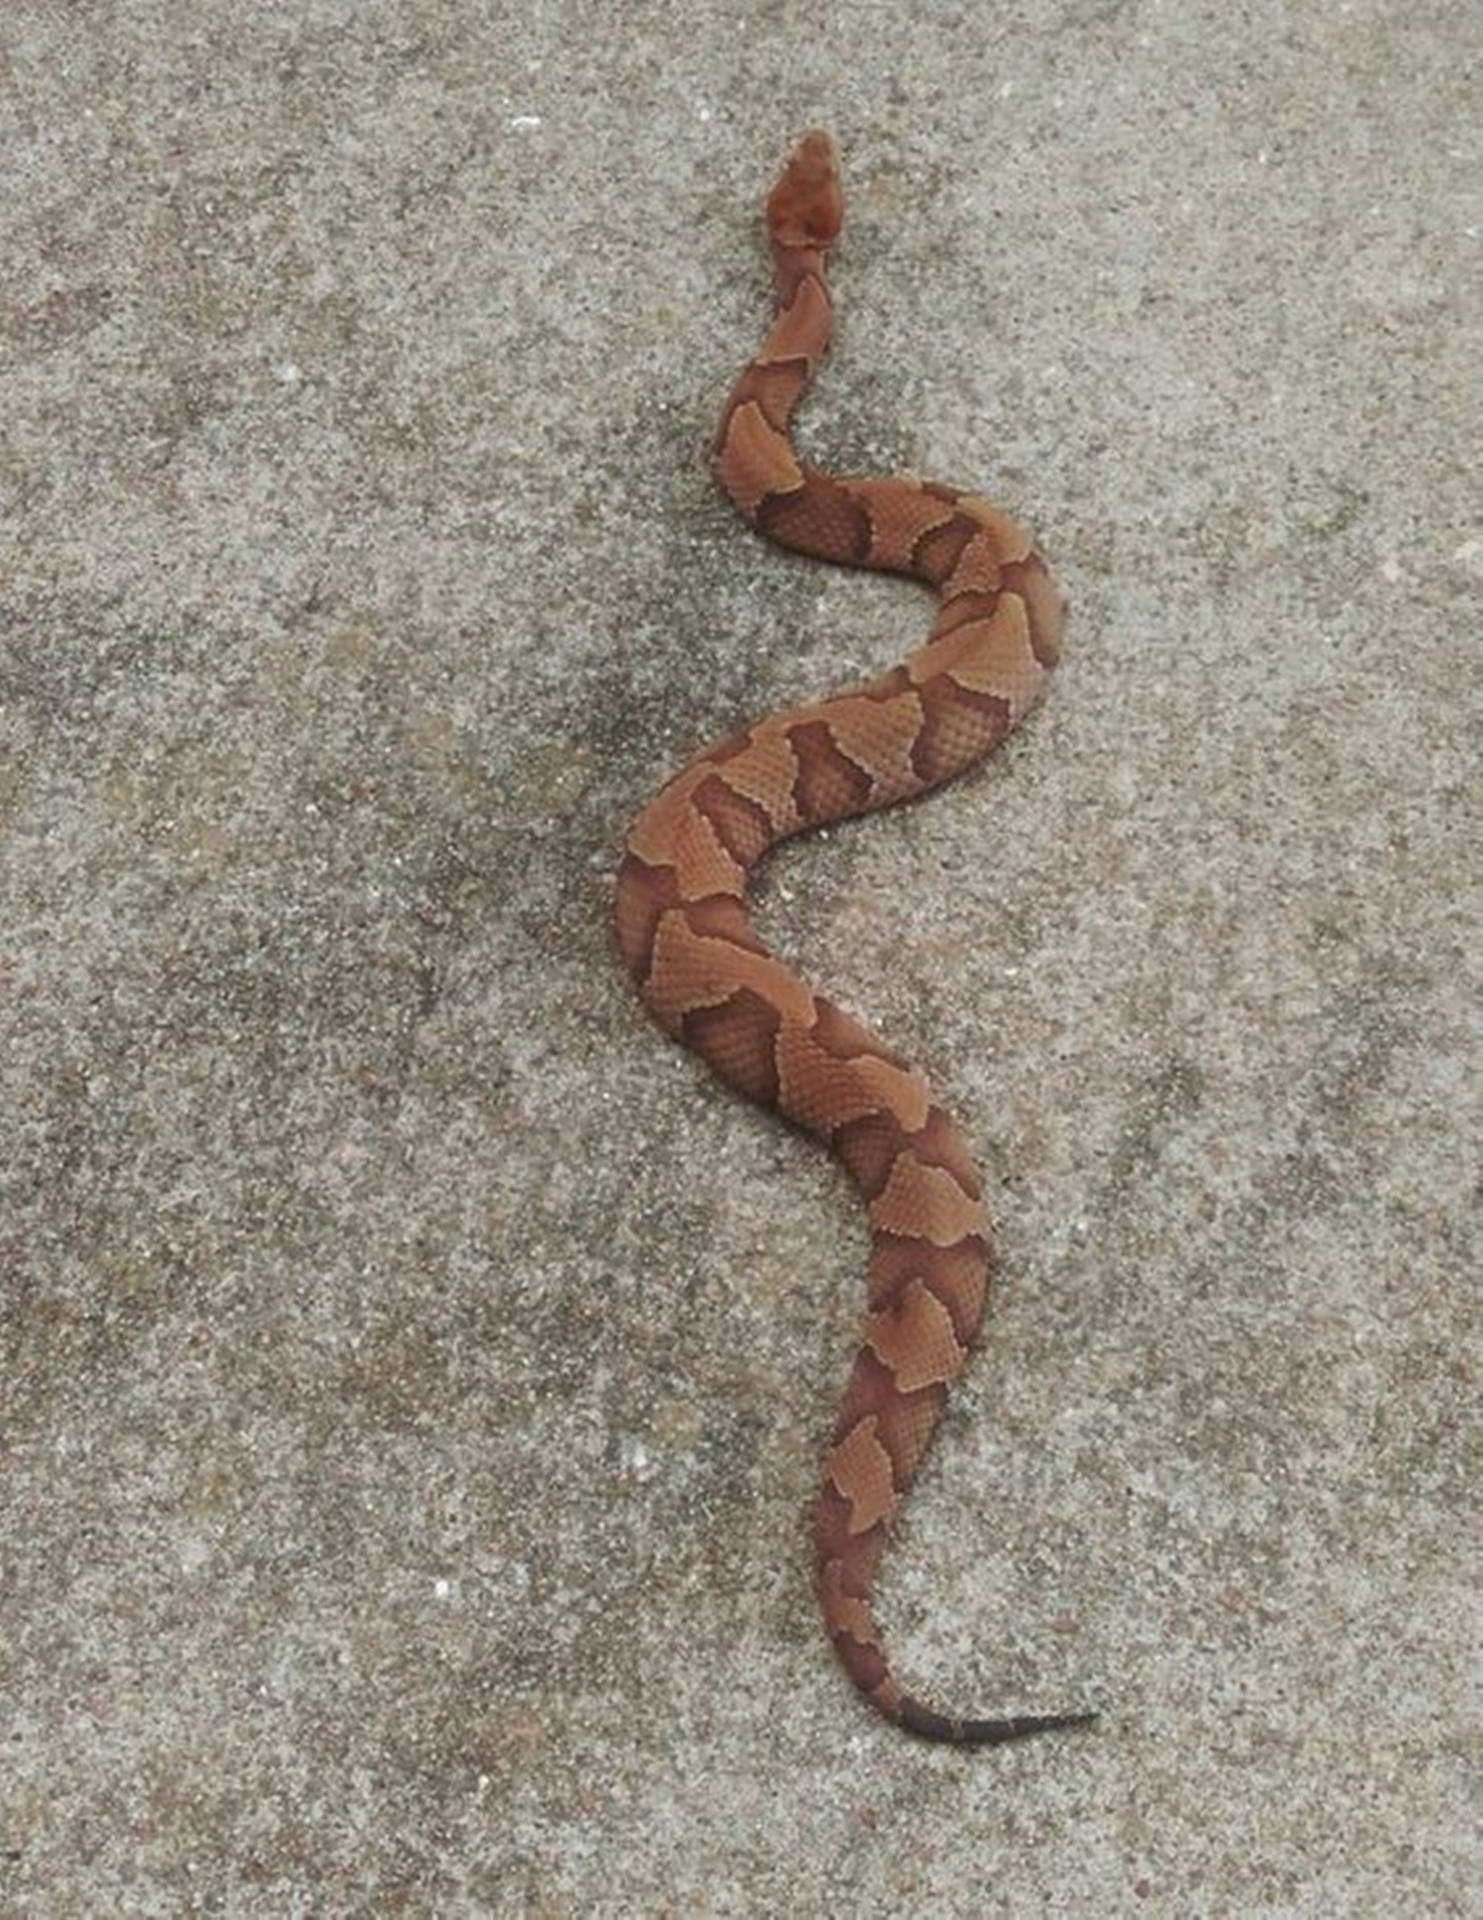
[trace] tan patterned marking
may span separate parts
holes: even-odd
[[[864,1026],[823,995],[816,995],[814,1033],[820,1044],[839,1058],[852,1058],[861,1054],[870,1054],[881,1058],[905,1072],[912,1071],[910,1064],[898,1053],[887,1047]]]
[[[951,572],[940,588],[945,597],[953,597],[964,592],[990,591],[1001,582],[1001,555],[998,541],[987,531],[977,533],[963,548]]]
[[[972,493],[962,493],[955,496],[957,507],[970,515],[991,534],[999,559],[1005,562],[1024,561],[1033,552],[1033,541],[1024,527],[991,503]]]
[[[844,1590],[842,1563],[835,1558],[825,1563],[820,1574],[820,1594],[827,1625],[831,1634],[844,1633],[863,1645],[874,1644],[876,1635],[867,1605],[863,1599]]]
[[[776,834],[781,836],[796,830],[802,823],[792,798],[797,776],[797,760],[781,721],[767,720],[753,730],[745,747],[718,765],[720,774],[732,788],[761,807],[771,821]]]
[[[1030,623],[1032,648],[1039,663],[1048,673],[1058,660],[1063,613],[1061,597],[1038,555],[1032,555],[1028,562],[1007,567],[1004,572],[1005,585],[1018,594],[1025,603]]]
[[[908,657],[906,665],[914,683],[920,685],[938,674],[946,674],[970,689],[1009,697],[1018,718],[1030,702],[1023,697],[1026,687],[1038,693],[1047,676],[1031,647],[1029,621],[1025,605],[1017,593],[1004,592],[990,615],[964,623],[937,637]]]
[[[994,615],[982,626],[963,630],[974,632],[978,644],[952,668],[954,678],[967,688],[1008,698],[1013,716],[1018,721],[1040,696],[1049,675],[1032,648],[1028,610],[1018,593],[1005,592]]]
[[[863,811],[871,804],[872,774],[838,749],[834,732],[826,719],[795,722],[787,731],[800,766],[793,795],[801,818],[809,824],[823,823]]]
[[[922,1127],[909,1143],[912,1151],[923,1164],[942,1167],[951,1172],[961,1187],[974,1199],[982,1198],[982,1179],[958,1126],[943,1109],[934,1105]]]
[[[630,851],[644,859],[651,866],[669,866],[673,864],[671,853],[674,837],[691,811],[691,794],[713,771],[708,761],[703,758],[691,762],[670,780],[648,805],[630,829],[627,844]]]
[[[870,521],[864,508],[844,486],[816,470],[804,467],[802,489],[775,492],[759,504],[755,517],[757,528],[779,542],[815,556],[858,565],[868,564],[871,544]]]
[[[855,480],[848,483],[849,491],[862,503],[868,515],[872,531],[871,565],[894,571],[911,571],[916,547],[925,535],[947,524],[955,517],[952,505],[896,481]]]
[[[645,1000],[664,1023],[677,1029],[685,1013],[694,1008],[717,1005],[739,987],[747,987],[776,1007],[785,1020],[800,1026],[811,1019],[813,995],[805,983],[770,955],[749,953],[725,940],[697,935],[681,909],[663,915],[655,935],[653,964],[645,986]]]
[[[866,1319],[865,1342],[886,1366],[892,1369],[904,1394],[926,1386],[949,1383],[961,1369],[967,1354],[959,1344],[948,1312],[919,1278],[906,1286],[891,1307]]]
[[[916,1237],[878,1233],[874,1236],[869,1275],[868,1303],[872,1311],[882,1310],[911,1279],[922,1275],[953,1316],[959,1343],[967,1347],[977,1329],[987,1288],[990,1264],[987,1239],[974,1235],[951,1247],[929,1247]]]
[[[655,930],[663,914],[679,903],[673,874],[666,865],[652,866],[631,851],[624,858],[619,870],[616,904],[616,923],[619,948],[625,964],[637,980],[642,981],[649,971]]]
[[[938,611],[931,628],[930,639],[936,639],[949,633],[959,626],[991,616],[1000,596],[1000,589],[996,588],[982,593],[967,593],[939,603]]]
[[[772,825],[765,812],[758,804],[737,791],[718,770],[713,772],[693,790],[692,803],[708,820],[723,846],[743,869],[750,868],[772,842]]]
[[[915,692],[906,692],[883,701],[847,695],[829,702],[822,708],[839,749],[871,776],[873,803],[881,806],[917,791],[922,784],[911,763],[911,746],[921,726],[922,706]]]
[[[939,674],[920,688],[925,719],[913,748],[913,763],[924,784],[931,785],[955,775],[982,758],[1006,733],[1013,721],[1009,702],[1002,697],[981,694],[961,685],[949,675]]]
[[[909,1150],[899,1155],[885,1187],[870,1206],[871,1227],[902,1236],[926,1239],[939,1248],[951,1246],[969,1236],[986,1234],[987,1222],[981,1203],[966,1195],[951,1174],[941,1169],[922,1165]]]
[[[745,877],[745,869],[724,845],[710,820],[691,803],[671,836],[670,858],[682,900],[697,900],[712,894],[740,894]]]
[[[874,1113],[890,1114],[901,1129],[903,1115],[910,1117],[931,1100],[924,1080],[917,1074],[870,1053],[842,1059],[820,1045],[812,1032],[789,1024],[778,1038],[779,1107],[789,1118],[827,1137],[839,1125]]]
[[[930,1092],[924,1077],[914,1069],[904,1073],[890,1062],[873,1055],[862,1056],[855,1064],[862,1080],[877,1093],[879,1107],[893,1115],[907,1132],[914,1132],[919,1128],[930,1105]]]
[[[724,441],[717,458],[717,470],[723,484],[745,514],[754,516],[760,503],[771,496],[787,493],[803,486],[803,475],[786,437],[769,423],[758,403],[749,401],[736,407],[727,423]]]
[[[744,372],[733,391],[728,409],[719,426],[713,456],[724,448],[731,411],[745,403],[753,403],[759,408],[768,424],[781,434],[785,434],[791,415],[809,376],[809,362],[802,358],[764,366],[755,363]]]
[[[830,1453],[826,1462],[826,1474],[850,1506],[849,1532],[860,1535],[892,1515],[896,1502],[891,1458],[877,1436],[874,1415],[862,1420]]]
[[[832,304],[823,282],[814,274],[800,279],[790,303],[778,317],[753,365],[763,367],[800,358],[810,363],[817,359],[827,341],[831,326]]]
[[[826,1474],[822,1483],[814,1518],[814,1542],[817,1561],[821,1565],[833,1558],[840,1563],[844,1589],[863,1597],[868,1594],[884,1545],[884,1529],[880,1525],[859,1534],[851,1531],[851,1504]]]
[[[946,1392],[941,1384],[905,1392],[898,1378],[869,1347],[863,1344],[857,1353],[843,1397],[836,1426],[836,1437],[844,1435],[868,1415],[876,1417],[876,1435],[892,1459],[894,1485],[899,1496],[911,1482],[937,1423]]]
[[[770,953],[749,920],[744,900],[731,896],[715,896],[710,898],[687,903],[684,908],[685,918],[693,931],[701,935],[725,940],[751,953],[766,956]]]
[[[956,515],[944,525],[930,532],[919,542],[913,558],[913,570],[946,593],[945,585],[966,548],[973,543],[976,528],[968,518]]]

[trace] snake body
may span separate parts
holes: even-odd
[[[868,1314],[836,1424],[815,1519],[818,1588],[828,1633],[851,1680],[877,1709],[908,1732],[958,1744],[992,1744],[1091,1719],[1083,1713],[965,1720],[935,1712],[897,1684],[871,1613],[871,1585],[894,1510],[917,1471],[981,1318],[992,1254],[980,1176],[956,1124],[935,1101],[922,1075],[773,956],[751,926],[743,896],[748,872],[769,847],[800,831],[915,797],[964,771],[992,750],[1040,697],[1057,652],[1061,600],[1030,537],[1010,518],[971,494],[903,478],[836,478],[799,458],[789,441],[789,418],[830,338],[832,311],[824,264],[843,216],[838,171],[830,138],[815,130],[796,147],[766,203],[779,309],[766,342],[735,383],[722,415],[713,461],[719,481],[749,524],[785,546],[826,561],[908,574],[935,588],[940,605],[928,639],[900,665],[851,692],[763,719],[702,752],[667,783],[632,825],[618,879],[616,910],[620,952],[652,1014],[731,1086],[825,1142],[845,1165],[867,1204],[872,1235]]]

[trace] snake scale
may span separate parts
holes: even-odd
[[[973,495],[905,478],[836,478],[799,458],[789,440],[790,416],[829,340],[833,310],[824,268],[843,216],[839,174],[830,137],[814,130],[795,149],[766,202],[778,311],[765,343],[730,391],[716,440],[714,472],[745,520],[781,545],[826,561],[911,575],[936,589],[939,607],[928,640],[899,665],[860,688],[761,720],[700,753],[666,784],[631,827],[617,883],[616,917],[621,954],[653,1016],[732,1087],[825,1142],[845,1165],[867,1204],[872,1240],[867,1315],[827,1458],[814,1522],[819,1593],[829,1637],[855,1686],[895,1725],[928,1739],[980,1746],[1092,1720],[1084,1713],[974,1719],[939,1714],[904,1690],[893,1675],[871,1612],[871,1586],[894,1510],[917,1471],[980,1321],[992,1257],[981,1179],[958,1128],[911,1066],[772,955],[751,926],[744,899],[748,872],[770,846],[801,831],[903,801],[953,778],[991,751],[1040,697],[1058,650],[1061,600],[1030,537],[1007,516]]]

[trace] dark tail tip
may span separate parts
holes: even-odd
[[[896,1716],[897,1723],[904,1730],[923,1738],[963,1746],[984,1746],[1004,1744],[1042,1733],[1088,1726],[1096,1722],[1099,1716],[1095,1711],[1039,1716],[1023,1716],[976,1720],[956,1720],[932,1711],[908,1696],[901,1701]]]

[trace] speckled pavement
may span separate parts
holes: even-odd
[[[1476,1722],[1477,1093],[1480,194],[1469,8],[1380,4],[632,5],[8,0],[0,38],[0,1915],[1470,1915],[1482,1875],[1467,1791]],[[728,1095],[649,1026],[612,958],[608,895],[625,823],[682,756],[749,717],[888,666],[925,633],[928,595],[783,556],[746,533],[708,479],[715,412],[769,312],[757,204],[790,140],[814,122],[835,131],[847,175],[837,343],[804,422],[814,456],[853,471],[911,469],[986,493],[1037,528],[1074,608],[1050,701],[990,766],[928,802],[782,850],[762,877],[759,917],[778,947],[927,1070],[987,1166],[1002,1263],[989,1325],[884,1570],[880,1611],[904,1679],[955,1711],[1103,1710],[1093,1732],[972,1755],[914,1745],[871,1718],[834,1666],[811,1596],[805,1515],[863,1294],[864,1216],[824,1155]]]

